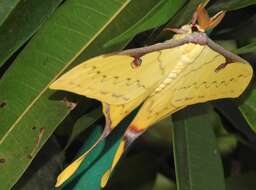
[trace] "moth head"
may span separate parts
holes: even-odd
[[[170,31],[176,33],[173,37],[175,39],[179,39],[183,38],[187,35],[192,33],[192,25],[190,24],[186,24],[188,25],[184,25],[180,28],[165,28],[165,31]]]
[[[187,35],[192,33],[193,32],[203,32],[207,31],[207,30],[215,27],[220,23],[223,18],[225,14],[224,10],[217,13],[212,17],[209,17],[209,16],[203,4],[199,4],[196,10],[193,15],[192,19],[191,24],[189,24],[185,25],[180,28],[167,28],[164,30],[168,30],[176,33],[177,34],[173,37],[176,39],[182,38]]]
[[[225,13],[225,11],[220,11],[213,16],[211,18],[208,14],[203,4],[199,4],[194,14],[193,15],[191,25],[191,29],[194,31],[204,32],[209,29],[211,29],[215,27],[221,22],[224,17]]]
[[[191,34],[193,31],[192,27],[194,27],[190,24],[186,24],[188,25],[184,25],[179,29],[181,30],[183,34]]]

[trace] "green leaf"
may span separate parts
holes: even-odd
[[[176,190],[176,186],[174,182],[164,176],[160,174],[158,174],[157,177],[153,190]]]
[[[210,5],[209,11],[212,12],[216,12],[221,10],[225,10],[230,11],[239,9],[252,5],[256,4],[256,1],[254,0],[228,0],[222,1],[224,0],[218,0],[218,1],[211,6]]]
[[[235,40],[216,40],[215,42],[222,46],[224,48],[232,52],[235,52],[237,48],[237,41]]]
[[[255,119],[256,111],[256,92],[255,85],[253,85],[253,88],[245,95],[247,95],[243,102],[242,103],[239,107],[239,109],[249,125],[254,132],[256,133],[256,117]]]
[[[130,2],[127,0],[104,0],[99,3],[95,0],[94,1],[74,0],[67,0],[54,14],[51,19],[47,22],[33,38],[5,74],[0,82],[0,101],[4,102],[5,106],[1,106],[0,111],[1,118],[0,139],[0,157],[6,161],[0,164],[0,171],[6,175],[0,175],[1,188],[8,189],[15,183],[25,170],[32,160],[29,156],[34,148],[36,153],[53,132],[58,125],[70,111],[65,105],[62,100],[68,94],[63,94],[62,98],[58,100],[54,99],[53,92],[48,90],[49,83],[55,80],[66,68],[70,66],[83,50],[83,59],[104,52],[98,47],[109,39],[108,33],[119,33],[123,28],[116,24],[121,20],[115,20],[119,14],[123,11]],[[44,131],[43,137],[39,145],[35,144],[42,127]],[[109,51],[113,50],[112,47],[104,50]]]
[[[94,123],[100,118],[103,117],[102,112],[101,114],[101,109],[95,109],[93,110],[79,118],[76,122],[72,130],[71,136],[69,138],[67,143],[65,147],[65,149],[69,147],[69,146],[81,133],[85,131],[85,129],[92,125]]]
[[[63,0],[43,0],[45,1],[37,0],[29,0],[25,1],[21,0],[4,0],[0,2],[0,42],[1,40],[0,47],[0,66],[9,58],[11,57],[13,53],[25,43],[39,28],[53,13],[55,10]]]
[[[115,37],[104,45],[105,47],[110,46],[119,42],[132,38],[137,34],[144,31],[160,26],[167,22],[182,6],[186,1],[187,0],[161,0],[156,3],[150,2],[150,1],[146,3],[142,1],[141,2],[144,6],[145,7],[139,6],[144,9],[148,9],[148,11],[146,12],[142,11],[138,9],[138,13],[141,12],[140,14],[143,12],[144,14],[135,24],[131,27],[121,34]]]
[[[150,127],[145,134],[144,137],[153,143],[162,142],[164,142],[169,145],[171,142],[171,129],[173,125],[171,117],[167,117],[167,118],[155,124],[153,125],[155,126]]]
[[[21,3],[21,0],[11,0],[7,1],[1,1],[0,4],[0,24],[2,24],[5,20],[12,12],[16,6],[17,6],[20,1]]]
[[[241,54],[252,53],[256,52],[256,41],[254,41],[250,43],[242,47],[241,47],[233,52],[237,53],[235,54]]]
[[[208,111],[205,107],[199,107],[190,108],[178,113],[174,117],[174,123],[173,140],[175,163],[175,167],[177,179],[177,189],[182,190],[198,190],[202,189],[213,190],[224,190],[225,188],[224,178],[221,160],[218,151],[212,125]]]
[[[238,106],[235,103],[235,101],[229,100],[220,100],[216,102],[215,101],[214,105],[219,112],[220,112],[233,128],[239,131],[239,134],[243,134],[241,136],[244,141],[249,141],[253,142],[255,137],[254,138],[254,134],[248,125],[248,124],[243,116],[239,110]],[[246,138],[246,139],[244,138],[245,136]]]
[[[85,130],[90,124],[94,123],[93,119],[91,120],[90,116],[88,118],[87,115],[88,114],[90,115],[90,112],[96,108],[98,106],[94,100],[76,95],[77,94],[71,94],[73,95],[69,97],[71,98],[72,96],[71,102],[77,102],[74,100],[79,99],[80,101],[69,114],[59,125],[55,132],[56,135],[60,138],[64,140],[65,139],[67,143],[65,144],[68,144],[69,139],[71,144],[71,142],[73,137],[77,136],[81,132]],[[81,121],[88,121],[84,126],[80,126]],[[59,95],[62,95],[59,99],[63,96],[63,92],[60,92]],[[68,93],[67,93],[67,95],[72,95]],[[79,130],[78,127],[82,127]],[[98,116],[96,117],[100,117],[100,115]]]
[[[56,181],[56,177],[60,169],[60,168],[64,161],[64,156],[61,152],[61,147],[58,143],[56,136],[52,135],[47,142],[37,155],[30,166],[26,171],[24,174],[12,189],[19,190],[42,190],[51,189],[53,185],[54,185]]]
[[[237,146],[237,138],[236,140],[235,135],[228,135],[224,136],[221,136],[217,138],[217,142],[219,150],[221,154],[227,154],[232,152]]]
[[[127,155],[126,159],[121,160],[114,172],[112,178],[111,176],[111,180],[105,189],[108,190],[120,190],[118,189],[127,190],[145,190],[152,189],[156,177],[157,171],[157,159],[152,153],[148,152],[140,152],[131,155]]]
[[[253,42],[255,39],[255,32],[254,32],[256,29],[256,14],[248,15],[242,17],[234,14],[229,17],[228,16],[224,17],[227,18],[227,21],[225,25],[227,25],[224,29],[219,31],[218,38],[234,39],[240,43],[241,44],[245,44],[249,42]],[[236,21],[239,20],[239,22]]]

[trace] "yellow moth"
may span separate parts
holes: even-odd
[[[179,29],[171,29],[177,33],[171,40],[161,43],[146,47],[126,50],[110,55],[103,55],[87,60],[74,68],[62,76],[50,85],[50,89],[64,90],[102,101],[103,110],[106,120],[106,124],[102,135],[94,145],[65,169],[58,177],[56,186],[63,184],[77,169],[88,153],[104,138],[116,127],[121,120],[137,107],[141,105],[140,109],[135,117],[125,132],[123,138],[115,155],[111,167],[103,175],[101,181],[101,187],[105,186],[112,171],[116,164],[127,147],[148,128],[158,121],[187,106],[194,104],[222,98],[231,98],[238,97],[247,87],[252,77],[253,72],[251,66],[242,58],[226,50],[208,38],[204,32],[208,29],[216,26],[222,19],[224,15],[222,11],[210,18],[202,5],[199,5],[193,17],[191,24],[183,26]]]

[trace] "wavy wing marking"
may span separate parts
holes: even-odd
[[[216,72],[216,68],[227,60],[221,55],[205,46],[203,52],[201,51],[196,58],[192,59],[190,64],[186,67],[171,81],[158,91],[152,94],[143,105],[131,125],[138,130],[144,130],[156,122],[179,110],[180,109],[189,105],[205,102],[222,98],[231,98],[238,97],[245,89],[251,80],[253,71],[250,65],[246,63],[234,62],[229,64],[224,68]]]
[[[252,77],[253,72],[251,66],[248,64],[238,62],[234,62],[229,64],[223,69],[215,73],[216,66],[214,64],[215,62],[210,63],[212,64],[205,65],[199,70],[192,71],[188,74],[174,86],[174,95],[172,100],[172,104],[176,106],[185,106],[193,104],[198,103],[224,98],[234,98],[240,96],[242,92],[246,89]],[[196,78],[196,81],[191,82],[192,78]]]
[[[53,89],[64,90],[86,96],[90,98],[98,99],[98,100],[112,105],[125,104],[133,100],[148,91],[154,86],[157,85],[174,66],[177,62],[182,53],[178,48],[168,49],[149,53],[141,57],[142,62],[140,67],[132,68],[131,64],[134,60],[133,57],[125,55],[110,55],[112,56],[104,55],[91,59],[77,66],[62,76],[52,84],[49,87]]]

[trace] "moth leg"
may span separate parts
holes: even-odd
[[[168,31],[173,32],[177,34],[186,34],[188,31],[182,28],[166,28],[162,31]]]
[[[213,41],[205,35],[206,42],[206,46],[207,45],[212,49],[217,52],[221,54],[227,59],[226,64],[227,62],[226,66],[229,63],[236,62],[249,63],[246,60],[235,54],[227,50]]]
[[[223,69],[229,64],[233,63],[235,61],[229,60],[231,59],[226,58],[226,62],[219,65],[215,70],[215,72],[218,72]]]
[[[206,45],[212,49],[213,50],[221,54],[229,61],[226,61],[231,63],[233,62],[237,62],[248,63],[246,60],[235,54],[227,50],[218,44],[216,43],[208,37],[205,33],[200,32],[196,32],[184,38],[184,42],[185,41],[188,43],[193,43],[202,45]]]
[[[143,54],[137,54],[139,55],[134,55],[132,56],[134,59],[131,64],[132,68],[136,68],[140,66],[141,66],[142,61],[141,56],[143,56]]]

